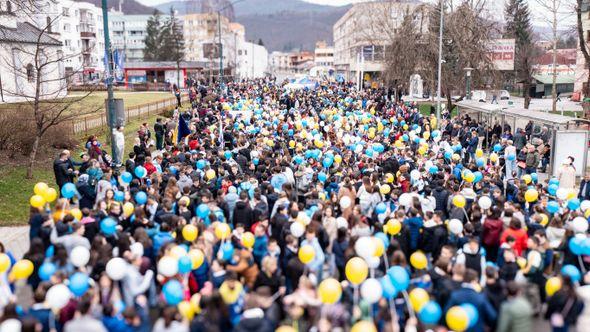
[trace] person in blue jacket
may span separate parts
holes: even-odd
[[[408,227],[410,234],[410,250],[415,251],[418,247],[420,240],[421,235],[420,231],[423,225],[423,220],[419,213],[417,209],[411,208],[408,212],[408,218],[404,220],[404,224]]]

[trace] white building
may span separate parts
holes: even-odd
[[[314,53],[314,67],[310,71],[310,76],[323,77],[331,77],[335,74],[334,61],[334,47],[329,45],[324,41],[320,41],[316,43]]]
[[[14,0],[0,0],[0,103],[11,102],[30,101],[34,99],[37,92],[36,84],[41,82],[39,92],[41,99],[52,99],[64,97],[67,93],[67,85],[64,78],[63,56],[62,45],[58,39],[54,38],[55,34],[47,32],[47,26],[42,29],[37,28],[32,14],[27,14],[22,12],[14,13],[18,5]]]
[[[383,63],[385,48],[394,37],[406,14],[415,12],[414,20],[418,29],[424,31],[427,26],[428,15],[426,9],[418,10],[425,6],[418,2],[367,2],[354,4],[333,26],[334,46],[334,64],[337,73],[343,76],[345,80],[354,81],[359,80],[362,71],[365,84],[378,80],[379,75],[384,69]]]
[[[238,49],[238,62],[236,75],[238,79],[253,78],[260,78],[265,76],[268,72],[268,52],[264,46],[249,42],[243,42]]]
[[[119,11],[111,11],[109,14],[109,27],[112,45],[113,49],[124,50],[126,61],[131,62],[136,62],[143,61],[144,57],[145,39],[147,35],[147,23],[151,16],[152,15],[127,15]],[[161,20],[164,21],[168,19],[170,15],[161,15]]]

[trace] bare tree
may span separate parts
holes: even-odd
[[[586,41],[588,37],[584,31],[583,23],[582,18],[583,6],[588,6],[587,2],[583,0],[575,0],[577,1],[575,10],[576,14],[576,23],[579,46],[585,61],[585,68],[587,71],[586,76],[587,74],[586,82],[583,86],[582,95],[584,96],[583,107],[586,118],[590,118],[590,103],[585,100],[590,97],[590,52],[589,47]]]
[[[33,167],[36,160],[40,144],[46,133],[51,129],[82,115],[97,112],[100,108],[99,104],[83,110],[74,106],[89,96],[94,91],[88,91],[76,97],[66,97],[68,89],[68,83],[73,76],[78,74],[79,70],[65,73],[62,66],[64,61],[79,55],[64,56],[59,43],[49,33],[51,25],[56,24],[57,18],[48,21],[46,26],[42,28],[35,28],[32,24],[28,30],[35,33],[35,39],[24,43],[13,43],[12,48],[13,58],[4,60],[17,77],[17,81],[26,79],[30,84],[16,84],[13,89],[4,89],[7,93],[24,101],[19,106],[24,109],[22,121],[33,123],[34,132],[30,133],[34,136],[33,144],[29,153],[26,178],[33,178]]]

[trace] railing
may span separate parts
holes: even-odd
[[[174,108],[177,102],[175,97],[170,98],[158,101],[125,108],[125,118],[127,123],[134,119],[146,119],[153,115],[160,114],[167,110]],[[104,111],[100,114],[90,114],[72,120],[69,125],[73,134],[86,133],[91,130],[98,128],[103,127],[108,125],[106,113]],[[182,95],[182,103],[188,102],[188,95]]]

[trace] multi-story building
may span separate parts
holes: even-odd
[[[23,10],[19,10],[19,2],[15,0],[0,0],[0,102],[11,102],[32,101],[38,93],[40,99],[51,99],[64,97],[67,93],[67,87],[64,70],[62,45],[54,32],[51,17],[45,23],[44,27],[38,27],[36,13],[28,13]]]
[[[334,65],[338,74],[342,75],[347,80],[355,81],[360,79],[361,73],[363,73],[362,78],[365,84],[378,79],[379,75],[384,69],[384,56],[385,48],[395,36],[406,14],[412,14],[417,27],[422,31],[426,30],[428,16],[423,4],[419,2],[391,2],[368,2],[355,4],[333,25],[334,49]]]
[[[145,39],[147,35],[147,23],[151,16],[149,15],[127,15],[119,11],[111,11],[109,14],[109,27],[111,39],[112,49],[123,50],[127,62],[136,62],[143,61],[144,57]],[[166,21],[169,17],[169,15],[161,15],[161,20]]]
[[[291,67],[290,70],[296,74],[301,74],[308,73],[310,69],[314,66],[314,53],[309,51],[300,51],[298,52],[293,52],[289,54],[289,62]]]
[[[586,63],[585,58],[582,52],[578,46],[576,61],[575,77],[574,88],[575,95],[579,96],[579,100],[583,100],[586,96],[583,95],[584,88],[587,84],[589,74]],[[582,29],[584,34],[583,38],[588,48],[590,48],[590,0],[583,0],[581,10],[582,8]]]
[[[260,78],[266,76],[268,73],[268,52],[264,46],[249,42],[244,42],[238,47],[237,57],[238,59],[236,76],[238,79],[253,78]]]
[[[334,47],[329,45],[324,41],[320,41],[316,43],[314,53],[314,66],[310,73],[313,76],[327,77],[331,77],[335,73],[334,66]]]

